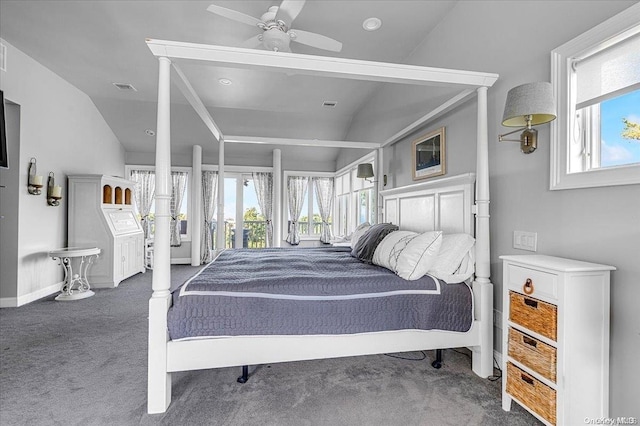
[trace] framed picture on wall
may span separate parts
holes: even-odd
[[[445,136],[445,126],[422,136],[414,141],[412,145],[412,160],[413,180],[418,180],[445,174],[445,159],[446,155]]]

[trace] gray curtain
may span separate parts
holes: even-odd
[[[320,241],[328,244],[333,237],[332,228],[328,221],[332,211],[334,198],[334,178],[315,177],[317,178],[313,178],[315,189],[316,199],[318,203],[318,207],[322,222]]]
[[[258,202],[261,212],[265,219],[265,222],[266,247],[273,247],[273,237],[272,214],[273,200],[272,196],[273,192],[273,174],[269,172],[253,172],[252,176]]]
[[[307,191],[308,181],[308,177],[294,176],[289,176],[287,182],[287,189],[290,220],[289,232],[286,241],[293,245],[298,245],[300,241],[300,237],[298,227],[298,222]]]
[[[143,230],[145,239],[149,238],[151,229],[150,226],[149,214],[155,195],[155,172],[148,170],[131,170],[130,175],[130,179],[136,183],[134,190],[134,196],[137,208],[141,218],[141,223]]]
[[[218,173],[215,171],[202,171],[202,178],[203,215],[204,225],[202,230],[201,247],[201,263],[207,263],[211,261],[213,257],[213,239],[211,227],[216,207],[217,193]]]
[[[183,172],[171,171],[171,182],[172,186],[171,190],[170,215],[171,215],[170,226],[171,247],[176,247],[181,246],[181,235],[180,222],[178,218],[183,200],[186,187],[187,173]]]

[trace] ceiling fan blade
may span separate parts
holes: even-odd
[[[289,27],[299,14],[304,6],[306,0],[283,0],[279,8],[275,19],[284,21]]]
[[[247,40],[242,43],[241,47],[254,49],[258,47],[262,46],[263,42],[262,41],[262,34],[259,34]]]
[[[207,9],[209,12],[243,23],[253,26],[257,26],[258,23],[261,23],[261,20],[237,11],[212,4]]]
[[[315,33],[295,29],[289,31],[292,41],[329,51],[340,52],[342,48],[342,43],[328,37]]]

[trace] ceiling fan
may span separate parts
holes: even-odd
[[[283,0],[280,6],[272,6],[259,19],[237,11],[212,4],[206,9],[210,12],[239,22],[258,27],[263,32],[243,42],[243,47],[254,48],[261,46],[268,50],[290,52],[290,42],[292,41],[325,50],[340,52],[342,48],[342,43],[328,37],[315,33],[291,28],[292,23],[301,11],[306,0]]]

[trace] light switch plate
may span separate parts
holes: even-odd
[[[537,250],[537,233],[524,231],[514,231],[513,236],[513,248],[524,250],[536,252]]]

